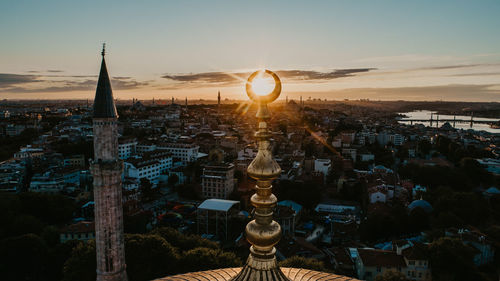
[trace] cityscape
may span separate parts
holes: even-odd
[[[471,33],[479,23],[484,37],[477,37],[477,46],[461,46],[448,55],[438,47],[423,46],[423,55],[392,59],[382,52],[366,54],[372,58],[340,62],[338,67],[301,52],[310,23],[295,23],[286,16],[289,28],[270,29],[297,37],[296,58],[286,51],[259,61],[249,49],[242,48],[256,63],[244,58],[237,64],[231,42],[204,59],[181,49],[193,49],[183,36],[170,44],[185,58],[185,65],[169,54],[150,61],[151,53],[131,41],[142,39],[133,31],[127,48],[114,33],[109,41],[82,34],[85,44],[67,43],[86,58],[64,59],[69,53],[41,39],[36,60],[30,46],[15,48],[25,35],[13,35],[1,27],[0,32],[9,42],[0,49],[0,169],[0,280],[57,280],[272,281],[340,280],[403,281],[500,280],[500,54],[488,52],[499,44],[487,23],[500,21],[489,17],[500,6],[488,0],[479,7],[461,3],[443,17],[453,22],[470,8],[470,18],[486,17],[470,25]],[[301,12],[307,20],[328,21],[320,7],[350,12],[357,7],[366,17],[366,2],[353,3],[270,3],[266,10],[223,1],[212,3],[153,3],[125,3],[117,9],[130,17],[135,24],[156,27],[149,16],[166,7],[175,19],[156,22],[169,27],[184,17],[201,16],[190,23],[197,27],[194,36],[202,56],[212,49],[212,40],[203,48],[207,36],[237,40],[227,16],[238,24],[261,17],[281,9],[292,16]],[[86,10],[93,3],[57,8],[74,14],[73,27],[88,11],[108,12],[109,4]],[[422,11],[449,9],[443,4],[433,6],[430,2],[416,8],[404,25],[411,26],[412,18],[433,20],[434,12],[425,15]],[[269,38],[267,32],[255,32],[253,40],[271,40],[271,48],[255,47],[255,53],[275,52],[273,44],[289,37]],[[224,17],[206,23],[226,30],[220,34],[200,23],[209,12],[220,13],[224,9]],[[28,14],[39,15],[43,10],[58,11],[53,3],[29,3]],[[0,4],[0,10],[13,11],[0,22],[16,23],[12,17],[23,7],[13,4]],[[165,44],[161,39],[146,36],[143,45]],[[403,12],[407,4],[387,3],[382,6]],[[328,41],[311,41],[319,55]],[[128,22],[112,14],[110,25]],[[341,46],[346,58],[360,55]],[[215,58],[221,59],[219,66],[203,68]],[[441,44],[455,44],[451,33]],[[430,29],[429,40],[442,40]],[[436,20],[438,30],[449,23]],[[339,17],[341,26],[352,19]],[[321,27],[317,32],[337,29],[333,27]],[[398,34],[403,27],[394,27],[391,32]],[[45,19],[42,25],[50,25],[54,19]],[[21,32],[31,20],[16,28]],[[34,60],[19,59],[21,53]],[[164,60],[172,62],[162,71]],[[189,32],[189,25],[177,27]],[[325,54],[324,61],[335,58]],[[466,54],[470,47],[478,50]]]

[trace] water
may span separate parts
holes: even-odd
[[[408,116],[403,119],[409,119],[422,120],[426,119],[430,120],[432,113],[433,115],[433,121],[432,126],[434,127],[438,126],[441,127],[445,122],[440,121],[436,124],[437,113],[433,111],[423,110],[419,111],[415,111],[403,113],[399,113]],[[489,124],[482,124],[474,123],[472,127],[470,127],[470,123],[457,122],[453,128],[466,130],[471,129],[478,131],[486,131],[491,133],[500,134],[500,129],[491,128]],[[478,121],[489,121],[496,122],[500,120],[500,119],[486,118],[474,117],[473,120]],[[459,115],[455,115],[456,119],[459,120],[469,120],[472,118],[469,116]],[[439,114],[439,119],[453,119],[454,115],[443,115]],[[423,124],[426,126],[430,126],[430,122],[413,122],[413,124]],[[400,121],[400,123],[410,125],[410,121]],[[453,126],[453,121],[448,123]]]

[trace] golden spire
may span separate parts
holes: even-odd
[[[279,97],[281,90],[281,82],[278,76],[271,71],[265,69],[265,73],[272,76],[275,82],[275,89],[269,94],[264,96],[256,94],[252,88],[252,81],[262,71],[257,71],[250,75],[247,81],[246,86],[247,95],[258,105],[258,110],[256,116],[259,121],[258,131],[254,134],[259,143],[258,152],[255,158],[247,168],[248,175],[257,181],[256,188],[256,192],[251,198],[251,202],[255,209],[255,219],[248,223],[245,230],[247,241],[251,244],[249,256],[246,263],[241,272],[232,279],[233,281],[254,280],[264,281],[269,280],[289,280],[279,268],[275,255],[276,251],[274,246],[278,243],[281,237],[281,228],[279,224],[273,220],[273,210],[277,203],[277,198],[272,192],[272,181],[278,177],[281,172],[281,168],[273,158],[270,149],[270,134],[267,127],[267,121],[270,117],[267,104],[272,102]]]

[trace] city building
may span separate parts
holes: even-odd
[[[206,198],[213,198],[226,199],[230,196],[233,191],[235,186],[234,171],[235,171],[234,164],[230,163],[225,163],[221,162],[219,163],[214,163],[207,165],[203,168],[202,181],[202,195]]]
[[[132,156],[132,155],[136,153],[136,148],[138,143],[136,139],[134,138],[121,138],[119,139],[118,148],[119,159],[125,160]]]
[[[332,164],[330,159],[315,159],[314,162],[314,171],[322,173],[324,177],[326,177],[330,171],[332,167]]]
[[[161,175],[166,173],[168,169],[172,168],[173,160],[172,155],[169,151],[163,150],[154,150],[143,153],[142,156],[137,156],[137,158],[128,158],[124,165],[124,176],[128,178],[134,178],[139,179],[145,178],[152,182],[153,184],[157,184]]]
[[[60,242],[63,243],[70,240],[74,240],[87,241],[95,238],[95,226],[94,222],[86,221],[82,221],[65,227],[60,230]]]

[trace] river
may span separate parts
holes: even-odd
[[[437,113],[433,111],[423,110],[419,111],[415,111],[402,113],[399,114],[405,115],[404,119],[417,120],[431,119],[431,114],[433,114],[433,127],[437,126],[441,127],[445,122],[440,121],[436,125]],[[478,131],[486,131],[491,133],[500,134],[500,129],[491,128],[489,124],[482,124],[474,123],[472,127],[470,127],[470,123],[459,123],[457,122],[453,128],[467,130],[472,129]],[[439,115],[439,119],[452,119],[455,117],[459,120],[469,120],[472,118],[470,116],[458,115]],[[474,117],[473,120],[480,121],[487,121],[496,122],[500,120],[500,119],[486,118]],[[423,124],[426,126],[430,126],[430,122],[413,122],[413,124]],[[400,123],[409,125],[411,123],[408,121],[399,121]],[[448,123],[453,126],[453,121]]]

